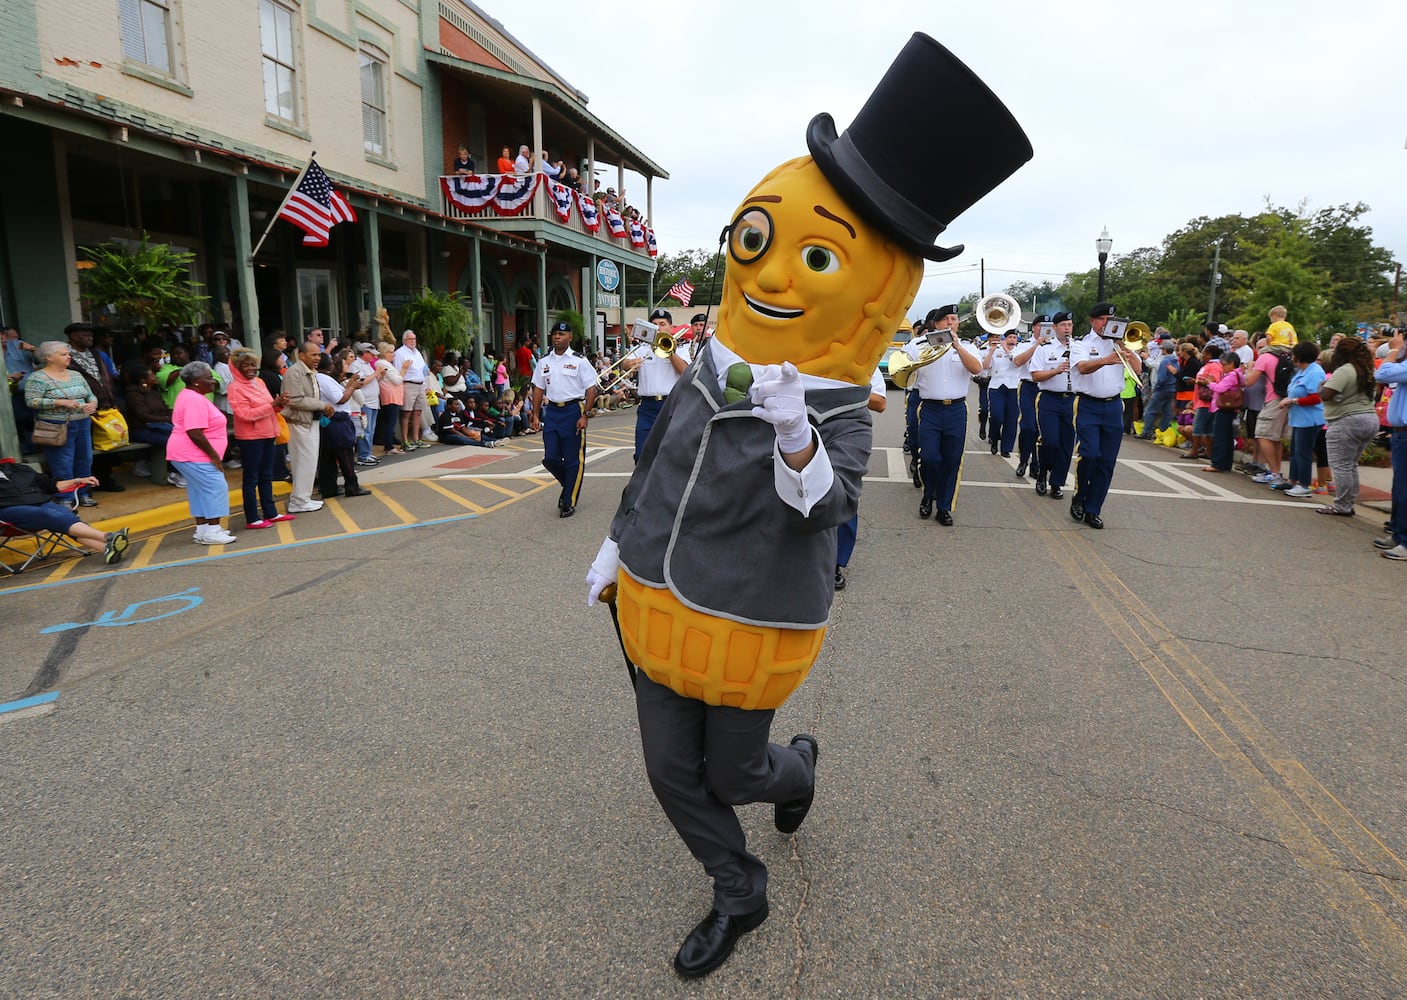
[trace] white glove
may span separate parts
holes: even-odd
[[[767,365],[751,386],[750,397],[754,404],[752,415],[774,426],[780,451],[789,454],[804,450],[811,442],[811,428],[808,422],[804,394],[798,370],[791,362],[784,362],[781,366]]]
[[[587,605],[592,607],[597,603],[603,590],[608,586],[616,582],[619,574],[619,547],[616,541],[607,536],[587,573],[586,581],[589,588]]]

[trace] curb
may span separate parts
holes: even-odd
[[[193,522],[187,502],[179,502],[89,523],[98,530],[112,531],[125,526],[133,535]],[[291,484],[280,480],[273,482],[273,491],[276,499],[288,496],[291,492]],[[229,491],[231,512],[242,509],[244,492],[240,489]]]

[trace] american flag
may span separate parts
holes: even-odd
[[[310,160],[308,167],[299,183],[288,195],[277,216],[291,222],[305,231],[303,244],[307,246],[328,246],[331,227],[341,222],[357,222],[356,213],[347,201],[336,191],[325,173],[314,160]]]
[[[667,296],[676,299],[683,307],[689,307],[695,287],[686,280],[681,278],[667,293]]]

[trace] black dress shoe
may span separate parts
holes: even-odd
[[[915,459],[910,461],[910,472],[914,488],[921,489],[923,484],[921,479],[917,460]]]
[[[1064,495],[1063,489],[1059,487],[1050,487],[1050,499],[1057,501],[1062,499]]]
[[[371,491],[364,489],[358,489],[354,491],[349,491],[344,494],[347,497],[358,497],[371,495]]]
[[[774,805],[774,822],[778,831],[788,834],[795,832],[807,815],[814,799],[815,770],[819,755],[818,743],[810,734],[798,734],[792,738],[790,745],[796,747],[801,743],[810,744],[813,776],[812,791],[803,797],[786,803],[778,803]]]
[[[936,522],[944,526],[952,526],[954,522],[950,512],[943,510],[939,510],[936,514]]]
[[[721,914],[714,909],[692,930],[681,945],[674,959],[675,970],[682,976],[688,978],[702,977],[720,966],[731,955],[738,938],[759,926],[768,917],[768,907],[765,902],[759,909],[748,914],[738,915]]]
[[[574,513],[575,508],[571,506],[564,506],[559,512],[559,518],[566,518],[571,517]]]
[[[990,453],[994,456],[998,454],[999,444],[996,440],[992,440],[990,444]]]
[[[979,424],[979,440],[986,440],[987,438],[985,424]]]
[[[1087,513],[1084,516],[1084,523],[1090,527],[1096,529],[1104,529],[1104,523],[1099,515]]]
[[[1027,470],[1028,463],[1024,460],[1020,460],[1016,469],[1016,477],[1020,478],[1024,477]]]
[[[919,506],[919,517],[926,519],[933,513],[934,503],[931,499],[923,499]]]
[[[98,491],[118,493],[127,491],[125,487],[115,482],[102,481],[94,488]]]
[[[843,590],[846,585],[846,579],[841,567],[837,566],[835,571],[834,588],[837,591]]]
[[[1011,453],[1008,451],[1004,451],[1000,453],[1002,458],[1006,459],[1011,457]]]
[[[1038,495],[1045,495],[1047,491],[1047,485],[1044,478],[1037,478],[1035,485],[1035,489]]]
[[[1077,497],[1071,501],[1070,510],[1070,517],[1077,522],[1083,522],[1085,519],[1085,511],[1082,503]]]

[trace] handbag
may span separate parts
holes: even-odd
[[[288,445],[290,436],[288,422],[282,413],[276,413],[278,428],[275,439],[275,445]]]
[[[61,447],[67,443],[68,425],[66,421],[57,422],[35,419],[31,439],[34,444],[43,447]]]
[[[1222,392],[1217,402],[1218,409],[1240,410],[1245,404],[1245,394],[1242,383],[1235,387]]]
[[[108,408],[97,411],[92,417],[92,446],[95,451],[109,451],[124,447],[130,443],[128,425],[121,411],[115,408]]]
[[[1210,402],[1214,397],[1214,393],[1210,385],[1203,384],[1198,386],[1196,391],[1197,399],[1200,401]]]

